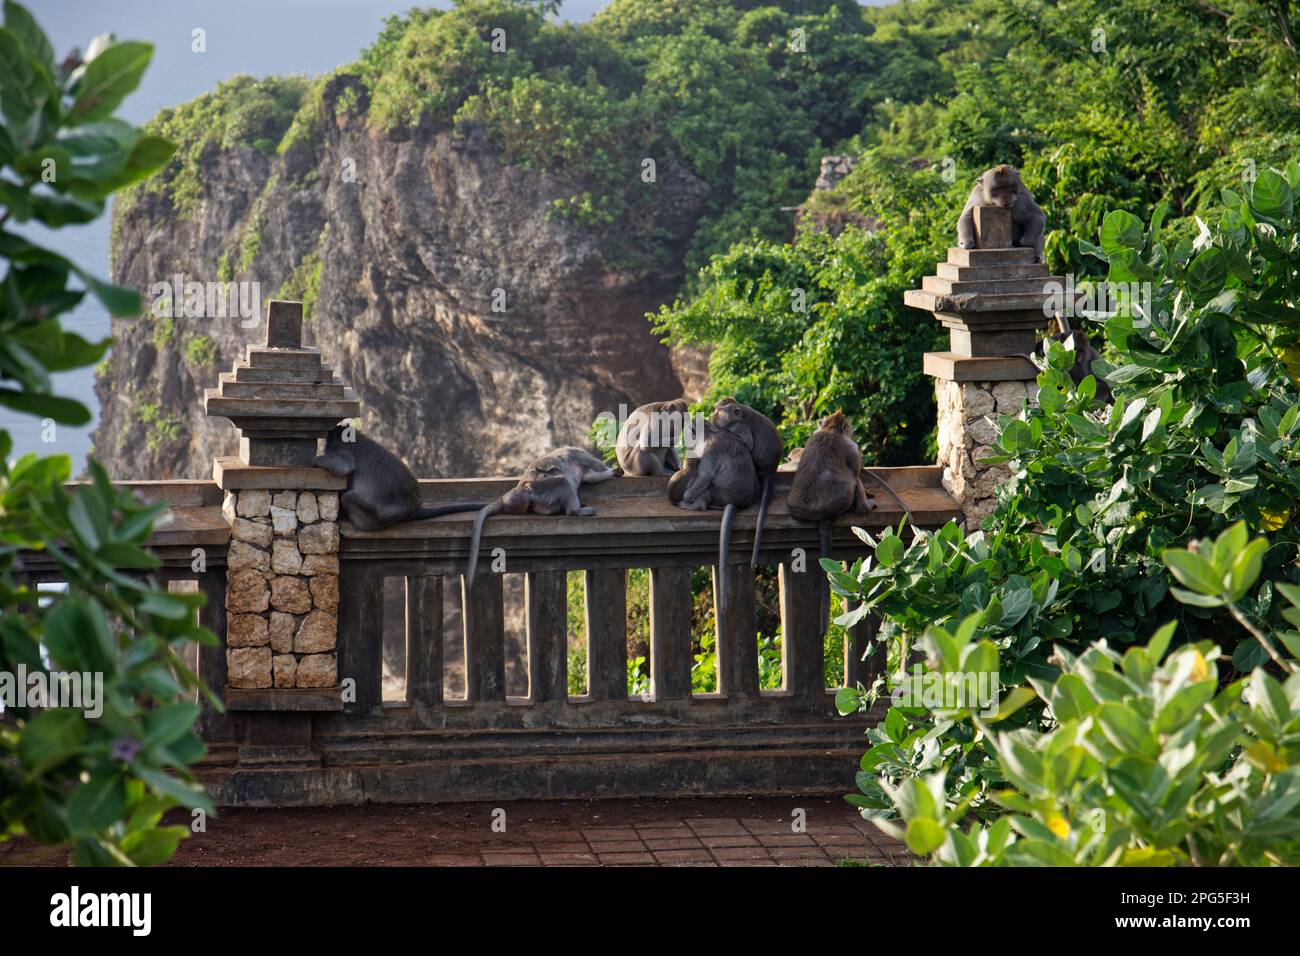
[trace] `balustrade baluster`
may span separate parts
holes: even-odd
[[[659,700],[689,698],[692,686],[691,675],[693,665],[691,615],[692,605],[691,582],[692,569],[688,567],[652,568],[650,576],[651,666],[653,696]]]
[[[738,698],[757,696],[759,691],[757,647],[757,620],[753,569],[746,564],[729,564],[723,569],[713,568],[714,585],[717,649],[719,691],[727,697]],[[718,577],[721,572],[727,574],[728,605],[724,612],[717,604]]]
[[[620,568],[588,570],[586,574],[586,612],[588,643],[589,697],[600,700],[626,700],[627,693],[626,572]]]
[[[440,576],[407,576],[406,581],[406,608],[407,662],[406,701],[435,707],[443,702],[443,581]]]
[[[466,594],[462,579],[462,592],[466,610],[466,675],[468,700],[475,702],[499,702],[505,699],[503,588],[502,575],[497,573],[484,573],[476,576],[472,594]]]
[[[536,702],[567,699],[567,591],[566,574],[562,571],[530,572],[526,578],[527,633],[531,699]]]

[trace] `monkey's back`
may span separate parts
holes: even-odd
[[[356,434],[354,443],[341,443],[345,449],[349,444],[357,467],[349,478],[349,489],[369,499],[386,500],[397,497],[414,506],[420,501],[419,484],[411,470],[395,455],[383,446],[361,434]]]
[[[713,507],[723,507],[732,503],[738,508],[747,508],[757,502],[762,489],[748,449],[734,436],[724,430],[712,434],[703,456],[713,455],[714,471],[708,493],[708,503]]]
[[[804,447],[787,499],[788,512],[798,520],[814,522],[835,518],[852,508],[856,491],[857,475],[844,461],[844,437],[820,429],[810,437]]]

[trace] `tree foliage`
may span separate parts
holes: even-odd
[[[217,640],[195,623],[201,595],[168,592],[148,579],[159,560],[144,548],[162,506],[146,506],[109,482],[102,468],[91,462],[91,480],[75,490],[65,487],[73,467],[68,456],[26,456],[10,463],[11,438],[0,430],[0,679],[8,699],[0,713],[0,842],[22,834],[42,843],[70,846],[78,864],[144,865],[165,861],[189,828],[159,825],[164,811],[174,806],[213,810],[187,768],[204,754],[195,730],[200,684],[180,656],[187,645]],[[90,342],[60,328],[60,318],[90,293],[113,315],[138,315],[139,293],[96,278],[60,255],[20,236],[8,224],[34,221],[51,228],[94,220],[112,192],[153,173],[167,161],[175,147],[111,115],[138,83],[152,53],[150,45],[98,37],[84,54],[58,63],[43,31],[23,7],[6,0],[0,39],[6,69],[0,74],[0,251],[5,268],[0,299],[0,402],[20,412],[71,424],[87,422],[90,414],[78,401],[52,394],[50,373],[92,364],[103,355],[110,341]],[[23,550],[45,551],[68,586],[65,591],[39,591],[24,573]],[[75,707],[56,694],[58,676],[83,676]]]
[[[934,674],[971,671],[967,647],[1016,711],[996,733],[972,716],[898,705],[874,732],[853,799],[870,816],[914,818],[920,791],[944,794],[943,805],[907,834],[918,850],[948,862],[1286,862],[1297,852],[1294,828],[1253,829],[1249,816],[1286,817],[1296,804],[1296,663],[1300,646],[1300,541],[1294,520],[1300,495],[1300,400],[1294,346],[1297,324],[1300,163],[1262,173],[1242,191],[1223,189],[1220,207],[1193,239],[1165,228],[1162,206],[1147,224],[1120,209],[1105,216],[1096,245],[1082,240],[1080,249],[1103,264],[1116,300],[1105,327],[1109,359],[1093,366],[1114,390],[1114,405],[1099,403],[1092,375],[1076,385],[1068,374],[1074,355],[1057,345],[1048,348],[1036,407],[1002,418],[990,463],[1006,463],[1012,472],[982,530],[967,537],[954,524],[905,544],[891,533],[849,571],[825,561],[834,589],[864,602],[840,623],[877,611],[894,676],[874,688],[840,694],[845,712],[868,705],[901,680],[911,652]],[[1014,832],[997,823],[948,840],[948,829],[968,813],[991,822],[1009,809]],[[1159,719],[1175,691],[1199,702],[1166,728]],[[1106,814],[1105,839],[1080,830],[1080,821],[1094,812]],[[1199,658],[1207,670],[1188,684],[1186,663]],[[1129,725],[1142,727],[1141,739],[1125,735]]]

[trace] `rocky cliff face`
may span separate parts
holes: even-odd
[[[661,168],[651,234],[664,237],[653,265],[611,265],[617,235],[585,229],[546,215],[554,199],[581,193],[584,184],[535,170],[505,166],[483,136],[427,126],[381,133],[338,104],[340,91],[364,98],[364,90],[345,76],[332,80],[325,90],[323,133],[277,154],[209,145],[201,155],[202,201],[184,218],[168,194],[143,192],[114,212],[114,279],[141,288],[148,304],[153,283],[175,281],[257,281],[263,298],[305,298],[309,314],[307,336],[361,399],[363,431],[393,448],[423,477],[514,473],[550,446],[582,442],[596,413],[702,390],[705,369],[699,354],[672,354],[652,334],[644,315],[673,297],[681,281],[681,262],[707,195],[707,186],[686,171]],[[250,344],[262,341],[263,327],[244,329],[236,318],[144,318],[115,322],[116,345],[96,381],[103,414],[95,437],[96,453],[115,478],[208,477],[213,456],[237,451],[233,426],[203,414],[203,394]]]

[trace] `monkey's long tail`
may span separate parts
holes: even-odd
[[[830,608],[830,598],[829,583],[825,579],[825,573],[818,564],[819,572],[822,576],[820,593],[821,601],[820,624],[820,636],[824,637],[828,628]],[[819,523],[819,535],[820,543],[819,554],[821,558],[829,558],[831,554],[833,535],[833,522],[829,519],[821,519]]]
[[[466,592],[467,597],[471,593],[479,554],[483,528],[487,518],[502,511],[502,504],[499,500],[482,507],[475,516],[471,537],[470,550],[465,578]]]
[[[764,527],[766,514],[771,500],[774,482],[774,476],[771,472],[764,477],[756,523],[753,548],[751,558],[751,568],[756,567],[758,562],[762,532]]]
[[[726,582],[727,578],[728,558],[730,549],[731,527],[737,507],[733,504],[727,504],[724,509],[720,530],[718,574],[717,585],[717,601],[719,614],[727,609],[728,597]]]
[[[911,524],[910,511],[908,507],[902,500],[892,487],[882,478],[874,474],[866,469],[861,472],[867,476],[884,489],[907,517],[909,524]]]
[[[450,514],[476,511],[486,507],[488,503],[480,502],[453,502],[436,506],[422,506],[407,520],[422,520]]]

